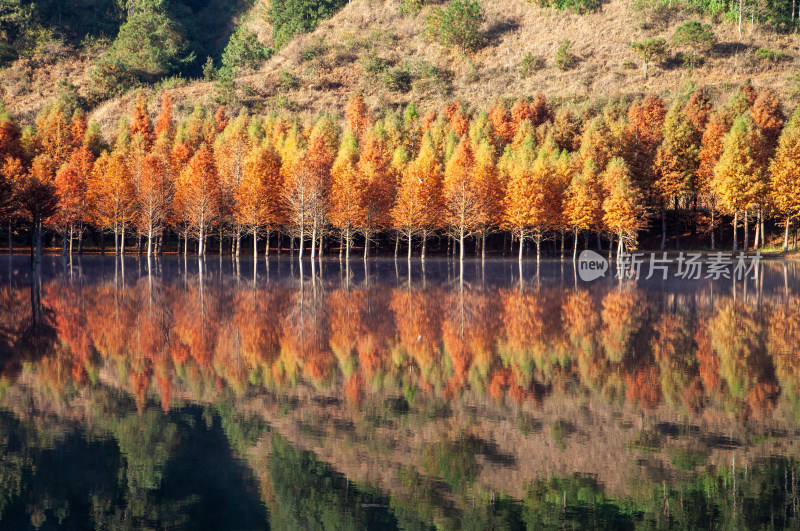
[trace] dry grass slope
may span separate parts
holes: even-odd
[[[479,109],[500,98],[512,98],[544,92],[547,96],[576,102],[651,92],[668,98],[693,86],[709,86],[722,95],[749,78],[758,86],[775,88],[789,101],[796,101],[799,84],[791,76],[799,57],[796,35],[781,35],[746,23],[741,39],[735,25],[725,22],[711,23],[719,41],[709,59],[693,71],[672,61],[650,68],[650,77],[645,81],[641,63],[629,46],[631,42],[649,37],[670,38],[676,27],[685,20],[703,20],[696,14],[674,11],[656,23],[643,24],[643,15],[631,8],[631,0],[610,0],[598,13],[579,15],[542,7],[524,0],[484,1],[486,46],[469,56],[428,41],[425,36],[425,20],[431,5],[415,15],[403,14],[401,0],[353,0],[332,18],[321,24],[313,33],[297,37],[255,72],[244,72],[237,80],[237,95],[241,103],[255,110],[286,108],[308,116],[322,111],[340,113],[351,94],[360,90],[373,110],[403,106],[412,100],[423,110],[440,106],[445,101],[458,100]],[[89,58],[54,57],[34,65],[16,65],[0,73],[4,103],[8,109],[29,121],[43,104],[58,97],[57,80],[64,76],[85,92]],[[172,89],[179,115],[190,112],[194,103],[213,103],[214,85],[206,82],[195,82]],[[106,133],[111,131],[119,116],[129,112],[134,98],[129,95],[103,103],[93,112]],[[266,6],[260,1],[246,22],[266,44],[271,42],[271,27],[263,21]],[[563,40],[571,39],[576,64],[564,72],[552,62],[556,51]],[[520,64],[527,53],[539,59],[541,67],[525,78],[520,72]],[[762,47],[785,52],[784,61],[772,62],[757,58],[756,50]],[[26,82],[20,85],[21,72],[25,72]],[[154,112],[158,98],[152,98]]]

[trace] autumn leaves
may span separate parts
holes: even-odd
[[[715,107],[709,92],[701,89],[668,105],[657,96],[602,105],[556,106],[542,96],[471,113],[457,102],[420,117],[412,103],[402,115],[388,110],[373,116],[359,95],[347,105],[344,128],[330,115],[308,123],[277,115],[228,117],[222,108],[212,115],[200,107],[177,125],[169,96],[163,95],[156,124],[150,120],[145,99],[139,95],[130,122],[121,122],[110,146],[80,111],[70,117],[63,107],[48,108],[24,134],[10,115],[0,117],[0,151],[4,196],[0,198],[0,212],[11,231],[25,220],[35,249],[43,228],[61,233],[66,253],[77,238],[79,252],[87,228],[113,234],[117,252],[124,253],[131,234],[148,255],[161,252],[168,235],[177,235],[184,255],[193,239],[198,255],[205,255],[212,240],[239,256],[244,235],[252,238],[253,257],[257,257],[260,240],[267,254],[276,234],[302,257],[316,258],[332,248],[348,259],[355,241],[363,242],[363,256],[393,236],[395,257],[404,242],[409,259],[416,247],[424,259],[431,239],[451,241],[463,260],[467,244],[485,257],[489,235],[498,232],[515,239],[520,260],[527,241],[533,242],[539,259],[547,239],[556,243],[550,253],[563,256],[568,241],[575,257],[580,240],[594,238],[611,253],[636,245],[641,232],[649,227],[648,217],[661,218],[661,248],[667,243],[667,217],[676,240],[687,230],[709,234],[712,248],[716,246],[720,215],[733,217],[735,249],[742,220],[745,249],[750,246],[751,223],[755,225],[755,246],[765,245],[765,219],[776,218],[784,225],[784,248],[788,247],[791,220],[800,214],[800,134],[796,117],[786,125],[779,101],[768,89],[759,93],[747,84]]]

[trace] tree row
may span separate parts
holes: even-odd
[[[348,259],[355,240],[362,242],[365,259],[376,241],[393,243],[395,257],[404,243],[409,259],[417,244],[424,259],[430,239],[447,238],[448,250],[464,259],[467,242],[484,257],[491,234],[502,233],[504,251],[512,240],[521,260],[526,242],[534,243],[538,260],[545,240],[562,259],[569,244],[574,260],[580,243],[618,252],[637,247],[641,233],[660,234],[661,250],[674,233],[676,246],[687,232],[716,249],[724,225],[731,221],[733,249],[759,247],[767,243],[767,227],[783,227],[783,249],[789,249],[792,222],[800,213],[800,114],[787,118],[774,92],[744,85],[723,102],[714,104],[710,91],[699,89],[668,104],[657,96],[580,107],[550,102],[543,95],[473,111],[455,103],[420,117],[414,105],[373,116],[358,94],[349,101],[343,123],[328,114],[306,123],[294,116],[240,114],[230,119],[222,107],[214,113],[198,106],[187,119],[175,123],[170,96],[164,92],[155,122],[148,113],[146,99],[140,93],[131,119],[122,119],[109,143],[83,113],[58,104],[43,111],[33,126],[22,129],[9,114],[0,115],[0,214],[8,226],[9,249],[16,230],[27,229],[34,259],[40,254],[43,231],[62,235],[64,252],[81,251],[86,231],[113,235],[115,251],[122,254],[133,237],[140,252],[160,253],[169,234],[187,254],[192,240],[201,256],[213,241],[239,255],[244,237],[252,238],[253,256],[288,242],[292,253],[313,258],[332,248]]]

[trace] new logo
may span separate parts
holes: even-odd
[[[590,250],[585,250],[581,252],[578,261],[578,273],[581,280],[588,282],[604,276],[609,268],[608,262],[602,255]]]

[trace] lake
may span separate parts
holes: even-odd
[[[799,528],[800,520],[800,273],[797,262],[763,261],[754,278],[617,280],[610,274],[586,283],[569,262],[466,261],[353,260],[347,267],[333,258],[315,262],[181,258],[47,257],[35,272],[26,256],[0,257],[0,528],[295,529],[500,529]]]

